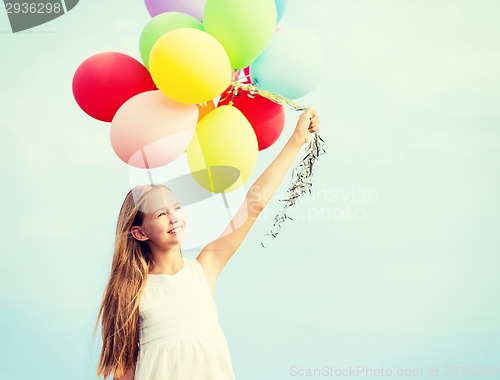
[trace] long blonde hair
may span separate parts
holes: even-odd
[[[159,184],[137,186],[128,192],[120,209],[116,230],[115,243],[110,276],[103,296],[96,323],[96,327],[101,322],[102,347],[97,370],[97,377],[104,376],[105,380],[109,375],[118,378],[123,376],[126,370],[135,364],[139,350],[139,304],[141,295],[145,285],[148,272],[152,269],[153,262],[151,252],[147,244],[137,240],[132,236],[130,231],[132,226],[140,226],[144,219],[144,213],[140,210],[143,203],[150,193],[157,188],[171,189]]]

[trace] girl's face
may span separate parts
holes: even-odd
[[[175,197],[172,191],[164,188],[154,189],[139,209],[145,214],[141,229],[145,239],[140,239],[150,244],[162,248],[168,248],[184,241],[186,237],[187,221],[183,212],[180,204]]]

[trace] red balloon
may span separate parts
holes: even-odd
[[[238,89],[238,94],[232,99],[231,93],[227,94],[230,88],[220,95],[222,96],[217,106],[226,105],[232,100],[234,106],[240,110],[248,120],[254,129],[258,141],[259,151],[263,150],[275,143],[283,131],[285,115],[284,110],[282,106],[266,98],[259,95],[250,95],[249,92]]]
[[[77,69],[74,75],[72,86],[75,99],[79,106],[89,115],[101,121],[111,122],[116,112],[127,100],[140,93],[157,89],[148,71],[139,61],[125,54],[114,52],[106,52],[94,55],[85,60]]]

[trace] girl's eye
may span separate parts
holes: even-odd
[[[166,211],[162,211],[164,212],[159,213],[157,217],[161,217],[159,216],[170,214],[170,212]],[[181,206],[177,206],[173,209],[176,210],[180,210],[181,208]]]

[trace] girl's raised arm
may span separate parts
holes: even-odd
[[[207,245],[199,254],[197,258],[204,268],[211,286],[215,289],[215,281],[225,265],[241,244],[255,221],[274,194],[301,148],[311,138],[311,134],[319,129],[319,117],[314,108],[309,108],[299,116],[294,132],[278,155],[273,161],[253,184],[248,191],[244,202],[222,234],[215,240]]]

